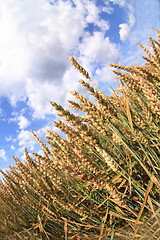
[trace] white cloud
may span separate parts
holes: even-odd
[[[6,157],[6,153],[4,149],[0,149],[0,158],[4,160],[5,161],[7,161]]]
[[[96,1],[84,0],[72,0],[63,1],[61,0],[53,1],[53,5],[50,5],[48,0],[27,0],[27,1],[13,0],[3,1],[0,5],[0,27],[1,31],[0,38],[0,81],[1,85],[0,92],[0,96],[8,97],[14,106],[19,100],[23,101],[27,100],[28,106],[32,108],[35,118],[42,118],[48,113],[52,113],[52,109],[46,99],[52,100],[56,100],[63,105],[67,92],[71,83],[77,81],[77,78],[73,76],[67,79],[67,74],[70,70],[70,64],[68,58],[68,54],[78,55],[85,67],[90,71],[95,71],[95,66],[94,61],[104,64],[109,62],[118,63],[121,57],[116,44],[111,43],[104,33],[109,29],[109,23],[100,17],[100,13],[105,11],[112,14],[113,9],[109,4],[117,4],[128,12],[128,17],[127,21],[119,25],[120,29],[120,39],[125,42],[135,22],[135,11],[133,1],[119,0],[104,0],[105,8],[97,7]],[[88,23],[92,23],[100,28],[103,33],[98,33],[94,32],[92,36],[83,30],[88,26]],[[145,1],[145,9],[151,9],[147,4],[153,5],[149,1]],[[141,15],[146,15],[145,11],[141,14],[141,7],[138,7]],[[137,1],[136,5],[142,5],[142,1]],[[145,21],[139,21],[144,25],[147,20],[147,16]],[[80,44],[79,38],[82,40]]]
[[[15,150],[15,148],[13,144],[11,147],[12,150]]]
[[[82,43],[79,47],[81,55],[90,63],[94,63],[95,62],[103,64],[111,63],[118,63],[118,62],[120,59],[120,54],[116,44],[110,42],[109,38],[108,37],[104,37],[104,34],[101,32],[96,32],[92,35],[94,36],[90,36],[86,39],[84,39]]]
[[[106,83],[110,84],[108,83],[113,83],[115,80],[115,76],[110,66],[106,65],[108,66],[105,66],[100,69],[100,68],[96,70],[96,77],[97,81],[100,81]]]
[[[27,87],[26,89],[28,97],[28,101],[27,103],[34,111],[33,118],[44,118],[46,113],[51,114],[53,113],[53,107],[50,105],[49,100],[57,100],[62,97],[64,89],[62,85],[58,83],[53,85],[47,81],[42,84],[40,84],[37,82],[32,82],[32,80],[28,80]]]
[[[124,43],[129,34],[131,29],[129,25],[125,23],[124,24],[120,24],[119,26],[120,28],[119,35],[120,33],[120,38]]]
[[[24,129],[28,127],[30,125],[30,121],[26,118],[23,116],[19,116],[18,119],[19,122],[18,123],[20,129]]]
[[[103,12],[105,12],[109,14],[112,14],[114,10],[113,9],[111,6],[106,6],[108,7],[103,7]]]
[[[127,5],[129,12],[129,17],[128,15],[129,20],[128,20],[130,27],[133,27],[135,23],[135,10],[133,6],[134,5],[128,4]]]
[[[58,99],[65,100],[64,93],[66,90],[66,81],[64,77],[65,73],[70,69],[70,64],[68,58],[69,52],[76,52],[78,48],[80,38],[90,40],[89,34],[84,30],[88,23],[92,23],[97,26],[104,32],[108,30],[109,26],[108,22],[100,18],[100,13],[104,10],[96,5],[95,1],[86,0],[62,1],[59,0],[50,5],[48,0],[29,0],[25,1],[15,0],[3,1],[0,6],[0,27],[1,31],[0,38],[0,50],[1,54],[0,59],[0,84],[1,82],[0,96],[8,97],[14,106],[20,100],[28,102],[28,106],[34,111],[34,117],[39,118],[44,117],[44,114],[51,113],[51,109],[46,99]],[[107,44],[103,44],[103,37],[101,39],[103,47],[94,46],[96,52],[103,51]],[[24,127],[22,120],[18,122],[21,129]],[[71,81],[77,81],[72,77]],[[114,50],[112,55],[117,54]]]
[[[126,4],[126,0],[110,0],[110,2],[114,3],[112,4],[117,4],[121,6],[122,7],[124,7]]]
[[[30,131],[26,130],[21,130],[18,135],[17,139],[19,143],[19,146],[25,148],[23,147],[30,148],[30,150],[33,150],[35,145],[37,144],[37,142],[33,135]]]
[[[19,131],[17,138],[18,144],[21,147],[18,150],[19,153],[23,152],[25,146],[30,151],[31,151],[39,149],[39,144],[38,142],[31,132],[32,131],[25,130],[23,129]],[[51,130],[52,128],[51,126],[47,125],[45,127],[41,128],[36,131],[33,132],[42,140],[44,140],[46,135],[47,135],[47,130],[45,129],[47,129]],[[13,144],[11,148],[14,150],[14,147]]]
[[[5,137],[5,140],[8,142],[12,140],[11,136],[7,137]]]
[[[98,22],[97,26],[100,27],[101,31],[107,32],[105,31],[109,30],[109,22],[106,21],[102,19],[102,20]]]
[[[126,23],[123,23],[119,24],[119,25],[120,31],[119,29],[120,38],[124,43],[125,41],[128,37],[131,30],[135,23],[134,8],[133,1],[131,0],[125,1],[127,0],[111,0],[109,1],[113,3],[113,4],[117,4],[121,7],[125,7],[127,12],[128,12],[128,19]]]
[[[9,119],[8,120],[9,124],[11,122],[16,122],[18,124],[19,128],[19,129],[23,129],[27,128],[30,124],[30,122],[26,117],[22,116],[23,115],[18,116],[19,113],[13,112],[12,115],[15,116]],[[6,141],[11,141],[11,137],[7,138],[6,137]]]
[[[120,31],[119,29],[120,38],[124,43],[125,41],[128,37],[131,30],[135,23],[134,9],[133,5],[127,2],[127,4],[125,1],[121,1],[123,2],[119,5],[124,6],[126,6],[128,13],[128,19],[127,23],[125,23],[119,24],[119,25]],[[116,2],[118,2],[117,0]]]
[[[85,11],[84,13],[86,14],[86,22],[89,23],[97,23],[99,19],[99,17],[100,9],[97,8],[95,2],[95,1],[86,0],[82,0],[83,4],[83,9],[84,7]]]
[[[46,129],[50,130],[50,126],[46,126],[42,128],[41,128],[36,131],[36,135],[37,134],[39,138],[44,138],[45,135],[46,137],[47,131]]]

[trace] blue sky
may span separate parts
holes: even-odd
[[[0,169],[8,168],[8,165],[14,165],[14,161],[10,155],[23,159],[23,154],[24,147],[27,147],[28,151],[41,152],[41,150],[30,132],[32,129],[42,140],[46,134],[46,128],[56,131],[53,121],[57,119],[55,112],[50,105],[48,100],[55,101],[68,109],[68,99],[73,99],[69,92],[71,90],[75,90],[90,98],[88,94],[78,81],[83,77],[73,68],[69,61],[69,54],[77,58],[79,63],[89,71],[94,81],[100,86],[102,90],[109,94],[107,87],[116,88],[115,79],[110,67],[107,65],[110,63],[131,65],[135,60],[137,64],[143,64],[143,60],[141,59],[142,51],[136,43],[138,41],[145,45],[148,41],[148,36],[156,37],[152,26],[160,30],[160,0],[63,0],[22,0],[9,0],[0,2],[0,115]]]

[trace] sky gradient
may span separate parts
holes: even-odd
[[[32,129],[42,140],[46,134],[46,128],[56,131],[58,131],[54,126],[54,121],[57,117],[49,102],[51,100],[56,102],[66,108],[68,108],[68,100],[73,98],[69,91],[75,90],[89,98],[89,92],[88,94],[78,81],[83,78],[73,67],[69,61],[69,55],[75,57],[78,61],[90,74],[92,78],[105,93],[109,94],[108,87],[116,88],[115,79],[111,69],[107,64],[111,63],[127,65],[131,65],[135,60],[137,64],[143,64],[144,62],[141,56],[144,53],[136,43],[138,41],[145,45],[149,42],[148,35],[156,39],[155,31],[150,27],[152,26],[160,30],[160,0],[64,0],[9,0],[0,2],[0,115],[0,169],[8,168],[8,165],[14,165],[14,161],[11,156],[11,154],[20,159],[24,159],[24,147],[27,147],[28,152],[42,152],[36,141],[30,132]]]

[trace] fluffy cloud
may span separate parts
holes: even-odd
[[[125,23],[119,24],[120,31],[119,29],[120,38],[124,43],[125,41],[129,35],[130,32],[132,27],[133,27],[135,23],[134,8],[132,4],[132,1],[130,0],[129,1],[123,0],[109,0],[114,3],[112,4],[117,4],[121,7],[126,7],[128,14],[128,21]]]
[[[4,160],[4,161],[8,160],[6,158],[6,153],[4,149],[0,149],[0,158]]]
[[[119,29],[120,38],[124,43],[125,41],[129,35],[130,32],[132,27],[134,26],[135,22],[134,9],[132,5],[128,3],[127,2],[126,6],[128,10],[128,22],[126,23],[119,24],[120,30]]]
[[[17,101],[27,101],[28,106],[32,108],[35,118],[41,118],[51,111],[50,106],[46,100],[58,99],[62,105],[65,98],[63,96],[68,89],[67,85],[76,80],[73,76],[69,79],[66,78],[66,72],[70,71],[70,64],[67,56],[72,53],[76,54],[80,51],[85,61],[89,60],[85,47],[89,47],[89,53],[93,52],[92,56],[97,57],[97,61],[109,61],[114,62],[120,57],[116,45],[111,44],[109,39],[100,34],[96,33],[93,38],[90,33],[85,31],[88,24],[92,23],[105,33],[109,28],[108,22],[100,18],[100,13],[104,10],[96,5],[95,1],[85,0],[80,1],[76,0],[60,1],[55,1],[51,4],[46,0],[35,0],[34,2],[30,0],[23,2],[19,0],[10,0],[8,1],[3,1],[0,6],[0,27],[1,31],[0,38],[0,81],[1,83],[0,96],[8,97],[12,105],[16,105]],[[80,39],[83,39],[84,46],[78,47],[80,43]],[[23,128],[22,119],[19,127]],[[107,4],[106,7],[111,10]],[[91,43],[90,47],[87,42]],[[105,52],[106,56],[103,54]]]
[[[125,23],[119,25],[120,29],[119,34],[120,34],[120,38],[124,43],[129,34],[131,29],[129,25]]]
[[[12,139],[10,135],[9,137],[5,137],[5,140],[8,142],[10,142]]]
[[[26,130],[21,130],[19,134],[18,135],[17,139],[19,143],[19,146],[22,147],[22,152],[24,147],[29,148],[31,149],[29,150],[33,150],[36,144],[37,144],[36,140],[30,131]]]
[[[105,7],[103,7],[103,12],[105,12],[109,14],[112,14],[114,11],[113,7],[111,7],[110,2],[110,0],[103,0],[103,1],[105,5]]]
[[[129,20],[128,20],[130,27],[133,27],[135,23],[135,11],[134,7],[130,4],[127,4],[127,6],[129,11],[127,12],[129,12],[128,16]]]
[[[1,18],[0,19],[0,27],[1,29],[0,44],[1,55],[0,82],[3,78],[3,84],[0,91],[0,95],[5,95],[9,97],[13,104],[27,94],[26,89],[28,82],[27,77],[32,78],[32,81],[38,81],[37,86],[38,89],[39,81],[44,81],[60,82],[66,67],[66,56],[64,47],[70,47],[70,42],[76,42],[81,33],[82,27],[76,28],[75,30],[79,15],[73,15],[72,8],[71,5],[60,2],[58,6],[52,6],[46,1],[36,0],[33,4],[30,0],[22,4],[18,1],[11,1],[1,4],[0,9]],[[71,19],[68,14],[72,14],[72,23],[73,28],[69,30],[69,27],[71,23]],[[68,19],[68,26],[65,20]]]
[[[11,147],[12,150],[15,150],[15,148],[13,144]]]
[[[22,129],[18,132],[17,141],[16,141],[20,147],[19,152],[19,153],[23,152],[24,148],[25,147],[31,151],[36,150],[39,145],[39,144],[31,132],[31,131],[26,130]],[[43,140],[44,140],[46,135],[47,135],[47,130],[45,129],[53,130],[51,126],[49,125],[47,125],[41,128],[36,131],[34,131],[35,133],[38,137],[39,138]],[[14,147],[12,144],[11,148],[14,149]],[[55,128],[54,126],[54,130],[56,130]]]
[[[28,127],[30,124],[29,120],[23,116],[19,116],[18,119],[19,122],[18,123],[20,129],[24,129]]]
[[[114,63],[118,63],[121,57],[117,46],[113,43],[111,43],[108,37],[104,37],[104,34],[101,32],[96,32],[92,35],[94,36],[89,36],[88,38],[84,39],[82,43],[79,47],[81,55],[85,61],[85,66],[87,63],[92,64],[95,62],[99,64],[99,63],[103,65],[111,62]]]
[[[126,4],[126,0],[110,0],[110,2],[114,3],[112,4],[117,4],[121,6],[122,7],[124,7]]]
[[[30,121],[25,117],[21,115],[19,117],[19,113],[14,112],[14,113],[11,114],[15,116],[11,118],[7,121],[10,123],[10,122],[14,122],[18,124],[19,129],[24,129],[28,127],[30,125]],[[6,136],[6,141],[11,141],[11,137],[7,138]]]
[[[110,66],[106,66],[102,67],[100,70],[100,68],[96,70],[96,77],[97,81],[100,81],[104,83],[108,83],[106,82],[111,83],[112,81],[112,84],[115,80],[115,76]]]

